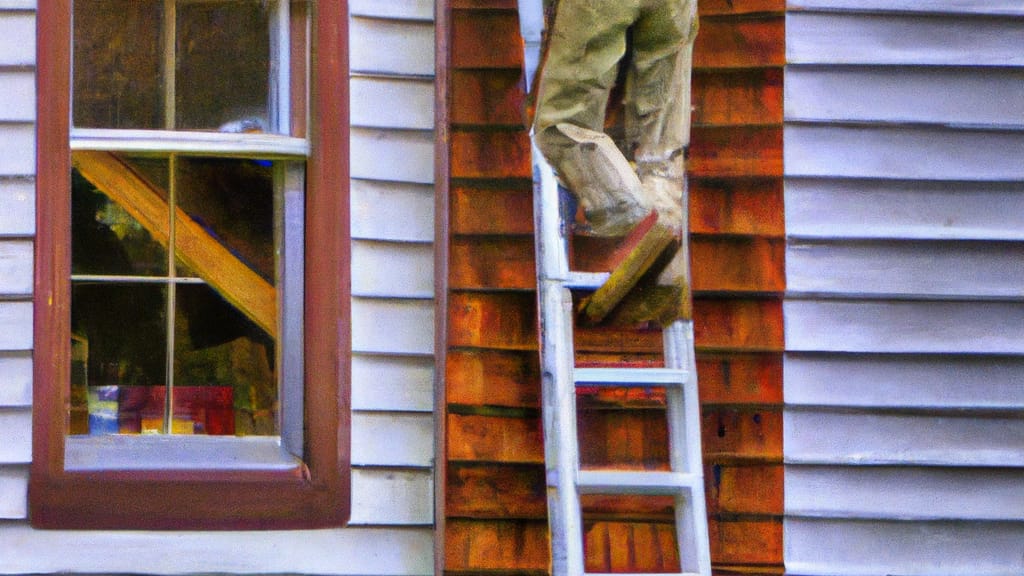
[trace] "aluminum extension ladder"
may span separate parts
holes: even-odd
[[[553,576],[579,576],[584,574],[582,511],[580,505],[580,494],[629,495],[674,495],[676,536],[682,576],[711,576],[711,571],[700,437],[700,418],[694,350],[692,320],[676,321],[663,331],[665,368],[576,368],[573,334],[574,316],[571,290],[596,290],[609,274],[570,272],[567,251],[570,227],[563,219],[558,187],[552,170],[534,147],[534,199],[541,356],[543,419],[547,496]],[[666,391],[670,471],[593,471],[580,469],[578,441],[576,421],[576,387],[664,387]]]

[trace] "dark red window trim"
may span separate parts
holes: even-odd
[[[307,168],[305,359],[305,465],[301,471],[254,470],[66,472],[63,465],[70,369],[70,225],[70,181],[69,116],[71,32],[71,0],[39,0],[37,18],[37,185],[34,305],[33,453],[29,484],[30,521],[37,528],[88,529],[283,529],[340,526],[348,520],[350,504],[350,319],[348,13],[347,0],[313,2],[310,103],[311,153]]]

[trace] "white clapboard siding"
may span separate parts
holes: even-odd
[[[349,12],[354,16],[386,17],[395,19],[429,21],[433,19],[434,13],[434,0],[349,0]]]
[[[433,93],[433,83],[428,79],[381,77],[353,77],[350,86],[351,108],[351,121],[354,126],[378,128],[421,129],[427,130],[432,129],[434,124]]]
[[[790,409],[783,418],[785,457],[787,464],[898,465],[1009,467],[1024,467],[1024,420],[1019,413],[986,415],[946,413],[901,414],[852,412],[830,410]]]
[[[792,120],[822,120],[868,122],[910,122],[973,126],[1024,125],[1024,68],[983,69],[958,67],[913,67],[893,66],[884,68],[861,66],[840,67],[790,66],[785,73],[785,115]]]
[[[978,240],[1024,240],[1024,182],[949,182],[799,178],[791,177],[786,179],[785,210],[787,235],[799,238],[860,238]]]
[[[28,466],[24,465],[5,465],[0,467],[0,521],[27,519]]]
[[[36,53],[35,22],[35,13],[30,10],[1,10],[6,7],[0,7],[0,51],[0,67],[25,67],[34,66]],[[11,8],[19,8],[17,5]]]
[[[840,520],[799,518],[790,520],[787,524],[784,542],[787,574],[793,576],[874,576],[895,575],[946,576],[950,575],[991,576],[1012,576],[1022,572],[1021,545],[1024,540],[1024,524],[1017,522],[922,522],[870,521],[852,522]]]
[[[433,573],[433,542],[430,530],[419,528],[349,528],[338,530],[295,531],[287,532],[260,531],[238,532],[123,532],[32,530],[24,522],[0,523],[0,572],[10,574],[73,573],[219,574],[242,573],[396,575],[427,575]]]
[[[784,304],[786,351],[784,362],[785,561],[787,574],[813,576],[856,575],[1006,575],[1024,572],[1024,224],[1024,3],[1014,0],[788,0],[784,130],[787,298]]]
[[[786,28],[787,62],[794,64],[811,64],[955,65],[1024,66],[1024,52],[1018,48],[1024,44],[1024,19],[973,17],[966,26],[964,15],[885,15],[832,13],[790,12],[787,17]]]
[[[351,459],[354,466],[377,466],[428,467],[433,464],[433,445],[434,441],[433,418],[430,414],[392,412],[354,412],[352,416],[352,448]]]
[[[0,69],[0,86],[4,86],[3,98],[0,98],[0,122],[30,122],[35,120],[35,76],[32,71],[20,70],[6,70]]]
[[[1017,0],[788,0],[787,5],[789,10],[825,9],[839,11],[844,10],[894,12],[962,14],[983,15],[1024,15],[1024,6]]]
[[[0,352],[0,407],[31,407],[32,393],[32,368],[31,353],[27,352]]]
[[[432,412],[434,399],[433,385],[434,377],[434,359],[429,356],[397,356],[356,353],[352,360],[352,380],[351,401],[353,410],[378,411]]]
[[[851,515],[867,518],[902,520],[963,520],[1024,521],[1024,469],[967,469],[845,466],[791,466],[785,473],[785,501],[789,513],[806,517],[845,517]]]
[[[433,133],[428,131],[366,129],[353,127],[351,131],[351,174],[353,178],[427,184],[432,183],[434,178],[434,148]]]
[[[784,365],[785,403],[791,406],[818,406],[880,408],[1020,410],[1024,412],[1024,357],[1008,356],[868,354],[844,355],[790,353]]]
[[[0,240],[0,296],[6,297],[15,296],[28,296],[32,294],[33,270],[33,245],[32,241],[14,240]]]
[[[432,298],[434,291],[433,247],[426,243],[405,243],[359,240],[352,242],[352,293],[356,296],[370,296],[412,298]],[[3,270],[3,259],[2,244],[0,244],[0,270]]]
[[[27,123],[6,123],[0,122],[0,177],[9,176],[26,176],[33,175],[35,171],[35,128],[33,124]],[[0,29],[0,39],[4,31]],[[4,21],[0,16],[0,22]]]
[[[17,351],[30,350],[32,346],[32,303],[28,301],[0,301],[0,351]]]
[[[352,301],[353,350],[357,352],[384,354],[406,354],[427,355],[434,353],[434,303],[429,300],[368,298],[356,297]]]
[[[430,185],[364,180],[352,180],[351,185],[351,227],[353,237],[359,239],[372,239],[392,241],[431,242],[434,238],[434,202],[433,189]]]
[[[351,19],[350,32],[353,39],[358,37],[360,42],[350,42],[350,66],[353,73],[410,75],[415,76],[431,76],[434,72],[434,26],[428,22],[397,21],[378,18],[355,17]]]
[[[790,351],[870,352],[889,353],[949,353],[1024,354],[1024,303],[1002,302],[966,302],[846,300],[791,300],[784,303],[786,348]]]
[[[0,428],[3,432],[3,442],[0,442],[0,466],[11,464],[28,464],[31,460],[31,408],[0,408]]]
[[[788,287],[793,294],[836,294],[866,296],[890,296],[913,295],[919,298],[974,297],[981,298],[1024,298],[1024,243],[1017,242],[915,241],[852,241],[838,242],[822,241],[791,241],[787,247],[785,264]]]
[[[417,470],[390,470],[375,468],[353,470],[352,481],[352,510],[349,525],[428,525],[432,523],[432,510],[433,494],[432,475],[429,469]]]
[[[1024,139],[1019,131],[983,130],[955,130],[939,127],[852,126],[792,124],[786,127],[784,135],[784,158],[787,175],[797,176],[866,178],[899,178],[925,180],[1024,180],[1024,167],[1020,152]]]
[[[25,236],[34,234],[35,226],[35,203],[34,180],[27,178],[0,178],[0,236]]]
[[[353,304],[352,427],[352,517],[349,527],[334,530],[225,532],[73,532],[32,530],[27,523],[28,466],[31,456],[31,385],[32,309],[26,275],[31,265],[31,237],[34,233],[34,85],[35,33],[34,0],[0,0],[0,195],[0,574],[86,573],[219,574],[272,573],[382,575],[425,575],[433,573],[433,342],[432,263],[425,256],[433,239],[433,2],[428,0],[354,0],[351,33],[353,79],[352,84],[352,223],[356,297]]]

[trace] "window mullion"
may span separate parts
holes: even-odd
[[[169,174],[168,197],[167,283],[166,326],[166,347],[165,392],[163,434],[171,434],[173,430],[173,412],[175,341],[176,301],[176,220],[175,215],[177,203],[177,154],[170,154],[168,164]]]
[[[176,126],[176,27],[176,0],[164,0],[163,23],[163,61],[164,113],[165,130],[174,130]]]

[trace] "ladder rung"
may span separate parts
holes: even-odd
[[[681,386],[689,383],[689,371],[681,369],[661,368],[574,368],[574,381],[578,384],[584,384],[594,386],[631,387],[660,386]]]
[[[588,272],[570,271],[564,283],[567,288],[582,290],[596,290],[602,286],[610,277],[610,273],[606,272]]]
[[[678,493],[683,489],[691,489],[703,482],[702,477],[695,474],[676,472],[652,471],[591,471],[585,470],[578,472],[578,489],[581,494],[625,494],[648,495],[673,495]]]

